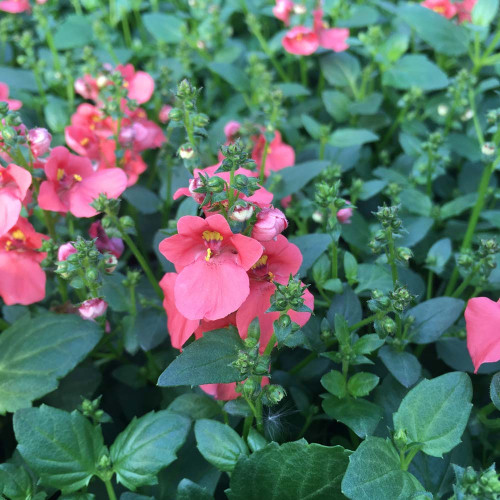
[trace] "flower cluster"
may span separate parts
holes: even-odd
[[[320,47],[338,52],[345,51],[349,46],[346,41],[349,36],[349,29],[343,28],[330,28],[324,20],[324,14],[322,8],[318,8],[313,11],[312,22],[312,27],[299,24],[291,28],[285,35],[282,40],[282,45],[287,52],[297,55],[311,55]],[[289,26],[292,14],[297,14],[301,19],[307,15],[307,10],[303,5],[295,4],[290,0],[276,0],[276,4],[273,9],[273,14],[287,26]]]
[[[421,3],[421,5],[449,19],[451,19],[457,16],[459,23],[471,21],[471,13],[477,1],[478,0],[464,0],[461,2],[452,2],[449,0],[426,0]]]

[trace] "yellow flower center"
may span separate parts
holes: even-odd
[[[440,14],[444,14],[445,12],[445,8],[442,6],[437,6],[433,9],[436,13]]]
[[[266,255],[262,255],[259,259],[252,267],[252,269],[255,269],[262,266],[267,264],[268,258],[268,256]]]
[[[12,236],[15,240],[24,241],[26,240],[26,237],[22,231],[18,229],[17,228],[14,232],[13,230]]]
[[[88,137],[84,137],[84,138],[80,140],[80,144],[83,146],[85,146],[89,143],[89,139]]]
[[[213,241],[222,241],[223,237],[219,232],[215,231],[204,231],[202,234],[202,238],[208,242]]]
[[[12,245],[12,241],[8,240],[7,242],[6,240],[5,246],[5,250],[9,251],[11,249]]]
[[[80,175],[76,174],[74,174],[73,177],[77,182],[81,182],[82,181],[82,177]]]
[[[65,173],[64,169],[60,168],[57,171],[57,177],[56,177],[58,181],[61,181],[63,178],[65,174]]]
[[[207,248],[207,250],[206,254],[205,259],[207,262],[209,261],[212,254],[212,250],[209,248]]]

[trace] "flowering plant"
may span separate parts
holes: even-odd
[[[118,500],[165,499],[192,500],[314,500],[500,499],[500,477],[494,464],[500,455],[500,177],[500,54],[499,0],[428,0],[416,1],[276,0],[102,1],[0,0],[0,499]]]

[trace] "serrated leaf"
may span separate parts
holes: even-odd
[[[156,412],[151,412],[138,419],[134,418],[124,431],[118,435],[110,449],[110,454],[117,481],[133,491],[140,486],[157,484],[157,473],[176,459],[176,452],[185,443],[191,422],[189,418],[166,410]]]
[[[344,148],[361,145],[372,142],[377,141],[380,137],[370,130],[364,129],[342,128],[334,131],[330,136],[329,143],[335,147]]]
[[[43,484],[59,489],[67,493],[74,492],[88,485],[93,475],[97,474],[97,464],[99,459],[105,452],[102,434],[99,428],[92,425],[90,421],[77,411],[70,413],[44,405],[38,408],[25,408],[17,411],[14,416],[14,430],[18,445],[18,450],[31,468],[40,477]]]
[[[403,351],[399,351],[388,345],[385,345],[379,350],[378,355],[390,373],[404,386],[408,388],[415,384],[420,377],[422,368],[420,363],[416,357],[411,353]]]
[[[348,391],[352,396],[357,397],[363,397],[368,395],[377,385],[379,381],[379,377],[374,374],[366,372],[358,372],[349,378],[347,386]]]
[[[346,387],[346,382],[344,377],[341,372],[336,370],[332,370],[324,375],[321,379],[321,384],[327,391],[340,399],[344,398],[347,394]]]
[[[31,319],[24,317],[4,331],[0,337],[0,414],[17,410],[28,406],[35,400],[57,388],[58,381],[74,368],[94,347],[102,337],[102,331],[96,323],[84,320],[75,315],[62,315],[48,314]]]

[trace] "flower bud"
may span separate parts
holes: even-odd
[[[285,397],[286,393],[283,387],[279,385],[275,384],[271,384],[263,387],[263,394],[262,399],[264,404],[268,406],[274,405],[278,403]]]
[[[196,114],[193,118],[193,124],[197,127],[205,127],[209,122],[209,118],[206,114],[198,113],[200,114]]]
[[[250,324],[248,328],[247,334],[248,338],[251,338],[258,341],[260,338],[260,324],[258,318],[254,318]]]
[[[234,207],[233,211],[229,217],[232,220],[239,222],[243,222],[250,219],[252,216],[254,211],[254,207],[251,205],[249,205],[245,207],[238,205]]]
[[[440,104],[439,106],[438,104],[437,111],[438,115],[443,117],[447,115],[449,111],[449,107],[445,104]]]
[[[167,123],[170,117],[170,114],[173,109],[172,106],[168,105],[163,105],[161,109],[160,110],[158,117],[161,123]]]
[[[232,140],[234,136],[238,133],[241,127],[240,123],[235,121],[230,121],[225,125],[224,129],[224,133],[226,137],[228,140]]]
[[[252,237],[260,241],[265,241],[276,240],[277,236],[288,226],[288,222],[284,214],[278,209],[272,207],[270,208],[265,208],[257,214],[257,220],[252,231]]]
[[[28,131],[28,140],[31,151],[34,157],[38,157],[44,154],[49,150],[51,142],[52,137],[50,133],[44,128],[35,128]]]
[[[109,254],[105,261],[105,271],[108,273],[113,273],[116,268],[118,261],[117,257],[113,254]]]
[[[190,143],[185,143],[180,147],[178,151],[179,155],[182,159],[190,159],[194,156],[195,152],[194,149]]]
[[[99,90],[105,87],[109,83],[109,79],[104,75],[99,75],[96,80],[96,84]]]
[[[63,262],[61,261],[66,261],[70,255],[75,254],[77,251],[71,241],[60,246],[58,250],[58,261]]]
[[[314,222],[318,223],[322,223],[323,221],[323,214],[321,211],[317,210],[312,214],[312,218]]]
[[[104,315],[106,311],[108,306],[107,302],[100,298],[95,298],[84,301],[78,309],[79,314],[83,319],[88,320],[93,320],[96,318]]]
[[[172,108],[169,112],[168,117],[170,120],[175,121],[181,121],[183,118],[183,112],[181,109],[177,108]]]
[[[397,257],[402,261],[409,261],[411,257],[412,259],[413,254],[411,250],[409,248],[405,247],[398,247],[397,250]]]
[[[491,156],[495,154],[496,149],[494,144],[490,142],[485,142],[487,143],[484,143],[481,149],[482,154],[486,156]]]
[[[243,395],[247,398],[252,399],[259,393],[260,389],[260,384],[253,378],[249,378],[244,382],[242,390]]]
[[[340,224],[350,224],[353,211],[353,209],[349,207],[347,207],[339,210],[338,210],[336,215],[337,219]],[[350,202],[346,201],[347,204],[350,204]]]
[[[191,196],[198,204],[202,204],[205,199],[205,193],[198,192],[194,191],[202,187],[202,182],[200,178],[194,178],[189,180],[189,184],[188,188],[191,194]]]
[[[206,185],[210,191],[215,193],[219,193],[223,191],[225,187],[225,182],[222,178],[217,176],[213,176],[208,180]]]

